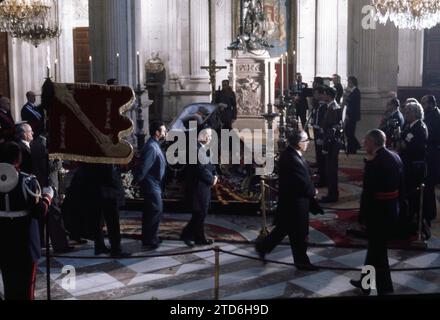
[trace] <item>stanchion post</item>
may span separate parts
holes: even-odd
[[[51,299],[51,283],[50,274],[51,270],[50,253],[50,247],[49,224],[49,212],[49,208],[46,217],[46,232],[45,236],[46,254],[46,276],[47,296],[47,300],[50,301]]]
[[[214,298],[217,302],[219,300],[220,294],[220,251],[220,247],[217,246],[214,248],[215,252],[215,273],[214,278],[215,282],[214,287]]]
[[[424,199],[424,195],[425,185],[423,184],[421,184],[420,189],[420,206],[419,211],[418,230],[418,241],[422,242],[423,241],[422,232],[423,234],[422,228],[423,230],[423,213]]]
[[[260,237],[266,237],[268,234],[267,221],[267,217],[266,198],[266,186],[265,177],[261,175],[261,182],[260,180],[261,190],[261,206],[262,224],[262,228],[260,232]]]

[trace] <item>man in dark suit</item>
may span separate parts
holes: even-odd
[[[397,223],[400,209],[399,204],[399,199],[401,195],[403,182],[403,163],[398,155],[386,149],[386,138],[385,133],[377,129],[369,132],[365,139],[365,148],[367,152],[367,159],[365,163],[363,190],[361,198],[360,222],[366,226],[368,243],[367,258],[366,256],[365,266],[371,266],[375,267],[377,291],[379,295],[388,294],[393,292],[393,286],[390,271],[387,249],[387,243],[391,234]],[[350,281],[352,285],[362,290],[365,294],[369,294],[371,290],[363,280],[364,274],[360,281]]]
[[[402,136],[399,155],[400,155],[404,165],[405,180],[408,197],[409,212],[408,223],[412,223],[419,211],[420,207],[420,191],[417,191],[421,184],[425,182],[426,174],[426,157],[428,138],[428,129],[423,121],[424,113],[422,106],[416,102],[409,102],[404,109],[404,116],[407,124]],[[425,232],[430,229],[425,227]]]
[[[396,143],[400,140],[400,136],[404,126],[405,122],[403,115],[400,111],[400,101],[396,98],[392,98],[387,104],[386,111],[382,119],[379,129],[385,133],[387,137],[387,147],[393,146],[395,150]]]
[[[336,98],[336,102],[339,104],[341,104],[343,95],[344,95],[344,89],[341,83],[341,76],[337,75],[339,74],[335,74],[333,75],[333,79],[332,81],[334,85],[334,89],[335,89],[337,93]]]
[[[347,154],[356,154],[361,147],[359,142],[356,137],[356,128],[357,124],[361,119],[361,93],[358,87],[358,81],[356,77],[350,76],[348,79],[348,86],[351,91],[347,99],[347,103],[346,120],[345,128],[347,140]]]
[[[27,122],[33,129],[36,137],[40,135],[43,131],[44,125],[44,114],[42,110],[35,105],[36,100],[36,96],[34,92],[30,91],[26,93],[27,103],[21,108],[21,116],[22,120]]]
[[[59,160],[48,160],[47,139],[43,133],[30,143],[31,156],[32,162],[32,174],[35,175],[41,187],[52,187],[54,190],[54,197],[48,212],[49,226],[49,232],[51,243],[56,254],[57,253],[65,253],[73,250],[74,248],[69,245],[62,215],[59,208],[60,201],[59,196],[59,184],[58,173],[62,168],[62,162]],[[45,245],[45,224],[40,221],[40,231],[43,248]]]
[[[2,275],[6,300],[33,300],[38,262],[41,256],[40,239],[38,221],[44,217],[51,202],[54,191],[50,188],[43,188],[41,197],[36,196],[39,185],[35,178],[24,173],[16,171],[16,179],[2,179],[0,183],[0,270]],[[13,142],[8,142],[0,147],[0,175],[3,176],[7,172],[15,172],[20,165],[21,151],[19,146]]]
[[[437,217],[437,209],[435,193],[435,188],[440,182],[440,109],[438,108],[436,99],[433,95],[423,97],[422,104],[425,114],[425,121],[428,131],[427,156],[427,174],[424,204],[424,216],[428,226],[431,226],[431,222]]]
[[[196,164],[189,164],[187,175],[188,173],[187,187],[191,188],[190,198],[193,212],[191,220],[183,230],[180,238],[190,247],[194,246],[193,240],[196,245],[208,245],[213,243],[213,240],[206,238],[204,227],[204,222],[209,210],[211,199],[211,189],[217,184],[218,180],[216,173],[215,167],[211,162],[211,160],[208,154],[209,150],[207,148],[211,141],[212,137],[212,129],[206,127],[202,129],[199,135],[197,149],[198,158]]]
[[[0,100],[0,144],[14,139],[16,131],[15,124],[14,120],[11,114],[11,108],[9,99],[5,97],[1,97]]]
[[[224,80],[222,83],[222,90],[217,91],[215,96],[214,103],[217,104],[223,104],[226,106],[221,115],[221,119],[223,123],[223,129],[231,130],[233,122],[237,119],[237,107],[236,96],[231,87],[229,80]]]
[[[295,97],[295,101],[297,113],[297,117],[300,118],[303,127],[304,129],[307,119],[307,112],[308,108],[307,95],[303,94],[304,90],[308,88],[307,84],[303,82],[302,74],[297,72],[296,77],[296,81],[293,85],[293,93]]]
[[[140,161],[137,167],[137,171],[135,177],[141,188],[144,198],[144,203],[142,223],[142,242],[145,250],[151,251],[156,249],[160,246],[159,229],[160,224],[163,214],[162,187],[162,182],[165,175],[167,163],[160,144],[166,137],[166,128],[162,121],[154,121],[150,126],[150,139],[148,140],[141,153]]]
[[[32,161],[31,153],[30,144],[33,140],[33,129],[29,124],[25,123],[18,125],[17,131],[17,140],[22,152],[22,160],[20,169],[25,173],[29,174],[33,174]]]
[[[282,153],[279,163],[279,195],[277,211],[275,219],[275,227],[271,233],[265,238],[256,243],[256,250],[260,257],[264,260],[266,255],[274,250],[286,236],[289,236],[290,243],[295,265],[299,270],[317,270],[317,267],[312,265],[307,254],[307,246],[306,239],[308,235],[309,227],[309,221],[310,203],[317,193],[310,176],[309,169],[305,160],[303,154],[307,149],[309,141],[306,133],[302,131],[293,133],[289,135],[289,147]]]

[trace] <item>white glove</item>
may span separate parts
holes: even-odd
[[[47,195],[48,196],[52,199],[54,195],[54,191],[52,187],[44,187],[42,191],[43,195]]]

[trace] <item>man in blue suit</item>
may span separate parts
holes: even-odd
[[[165,140],[166,136],[166,128],[163,122],[155,121],[150,126],[150,139],[148,140],[141,153],[140,161],[136,175],[136,181],[140,184],[142,192],[144,196],[144,203],[142,223],[142,242],[145,249],[149,251],[157,249],[160,245],[159,232],[159,227],[163,213],[162,190],[162,183],[165,173],[167,164],[165,156],[161,148],[161,142]]]

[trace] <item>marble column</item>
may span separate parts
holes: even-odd
[[[110,78],[118,78],[120,84],[133,86],[137,84],[136,69],[136,53],[141,47],[140,43],[142,30],[141,25],[141,19],[140,0],[129,0],[125,1],[115,0],[89,0],[89,7],[90,31],[90,48],[93,59],[93,66],[94,82],[103,83]],[[119,53],[119,75],[117,65],[117,53]]]
[[[209,8],[207,0],[190,0],[190,31],[191,69],[191,79],[207,79],[209,76],[206,71],[201,69],[202,66],[207,66],[209,63],[209,20],[208,18]]]
[[[362,8],[370,4],[370,0],[360,0],[358,1],[349,1],[349,33],[348,37],[349,41],[348,46],[350,49],[348,56],[348,73],[357,77],[359,81],[359,87],[362,93],[362,119],[358,129],[358,137],[361,138],[369,130],[377,127],[385,108],[388,91],[397,91],[398,59],[398,30],[390,23],[385,26],[378,23],[370,28],[365,28],[366,24],[361,22],[365,19],[366,15],[362,13]]]
[[[298,34],[297,57],[297,71],[302,73],[304,81],[310,83],[312,82],[315,75],[315,56],[316,46],[315,35],[316,23],[315,19],[316,15],[316,0],[298,0]]]
[[[423,87],[423,69],[424,47],[424,30],[405,30],[401,29],[399,32],[399,66],[398,85],[405,87]]]
[[[338,43],[338,0],[318,0],[317,12],[316,45],[316,76],[330,77],[337,71]]]

